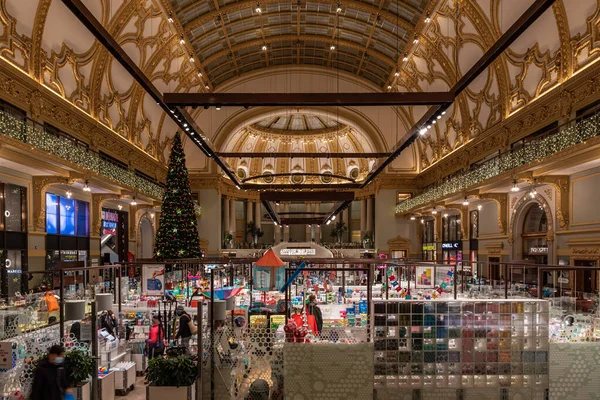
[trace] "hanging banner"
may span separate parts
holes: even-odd
[[[144,264],[142,267],[142,281],[143,285],[142,292],[147,295],[154,296],[162,296],[164,293],[164,278],[165,264]]]

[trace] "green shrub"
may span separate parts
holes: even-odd
[[[146,378],[150,385],[155,386],[172,386],[176,387],[185,386],[189,386],[195,383],[197,376],[197,365],[190,356],[183,356],[165,358],[159,357],[150,360],[146,374]]]

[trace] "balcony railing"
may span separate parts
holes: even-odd
[[[16,139],[38,149],[46,152],[78,166],[96,173],[120,184],[136,189],[140,192],[156,198],[162,198],[163,190],[159,185],[135,174],[135,172],[124,168],[104,159],[97,153],[84,146],[78,145],[75,141],[63,136],[57,135],[47,132],[43,129],[32,125],[5,112],[0,111],[0,134]]]
[[[421,194],[406,200],[395,207],[396,213],[403,213],[415,208],[437,200],[449,195],[463,191],[492,178],[496,177],[508,171],[536,161],[541,160],[563,150],[597,136],[600,132],[598,128],[600,121],[600,115],[596,113],[538,141],[533,145],[523,147],[517,150],[507,152],[479,165],[468,171],[459,174],[441,183],[435,187],[426,190]]]

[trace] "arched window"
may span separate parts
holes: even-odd
[[[523,259],[533,261],[537,264],[547,264],[548,260],[548,244],[546,238],[548,230],[548,222],[546,213],[542,205],[538,203],[532,203],[526,213],[523,222],[522,236],[523,248]]]

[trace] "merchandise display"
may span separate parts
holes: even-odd
[[[486,388],[518,387],[544,390],[548,388],[548,341],[549,303],[544,300],[493,300],[489,301],[469,300],[434,300],[428,301],[391,300],[387,301],[374,301],[375,375],[376,388]]]

